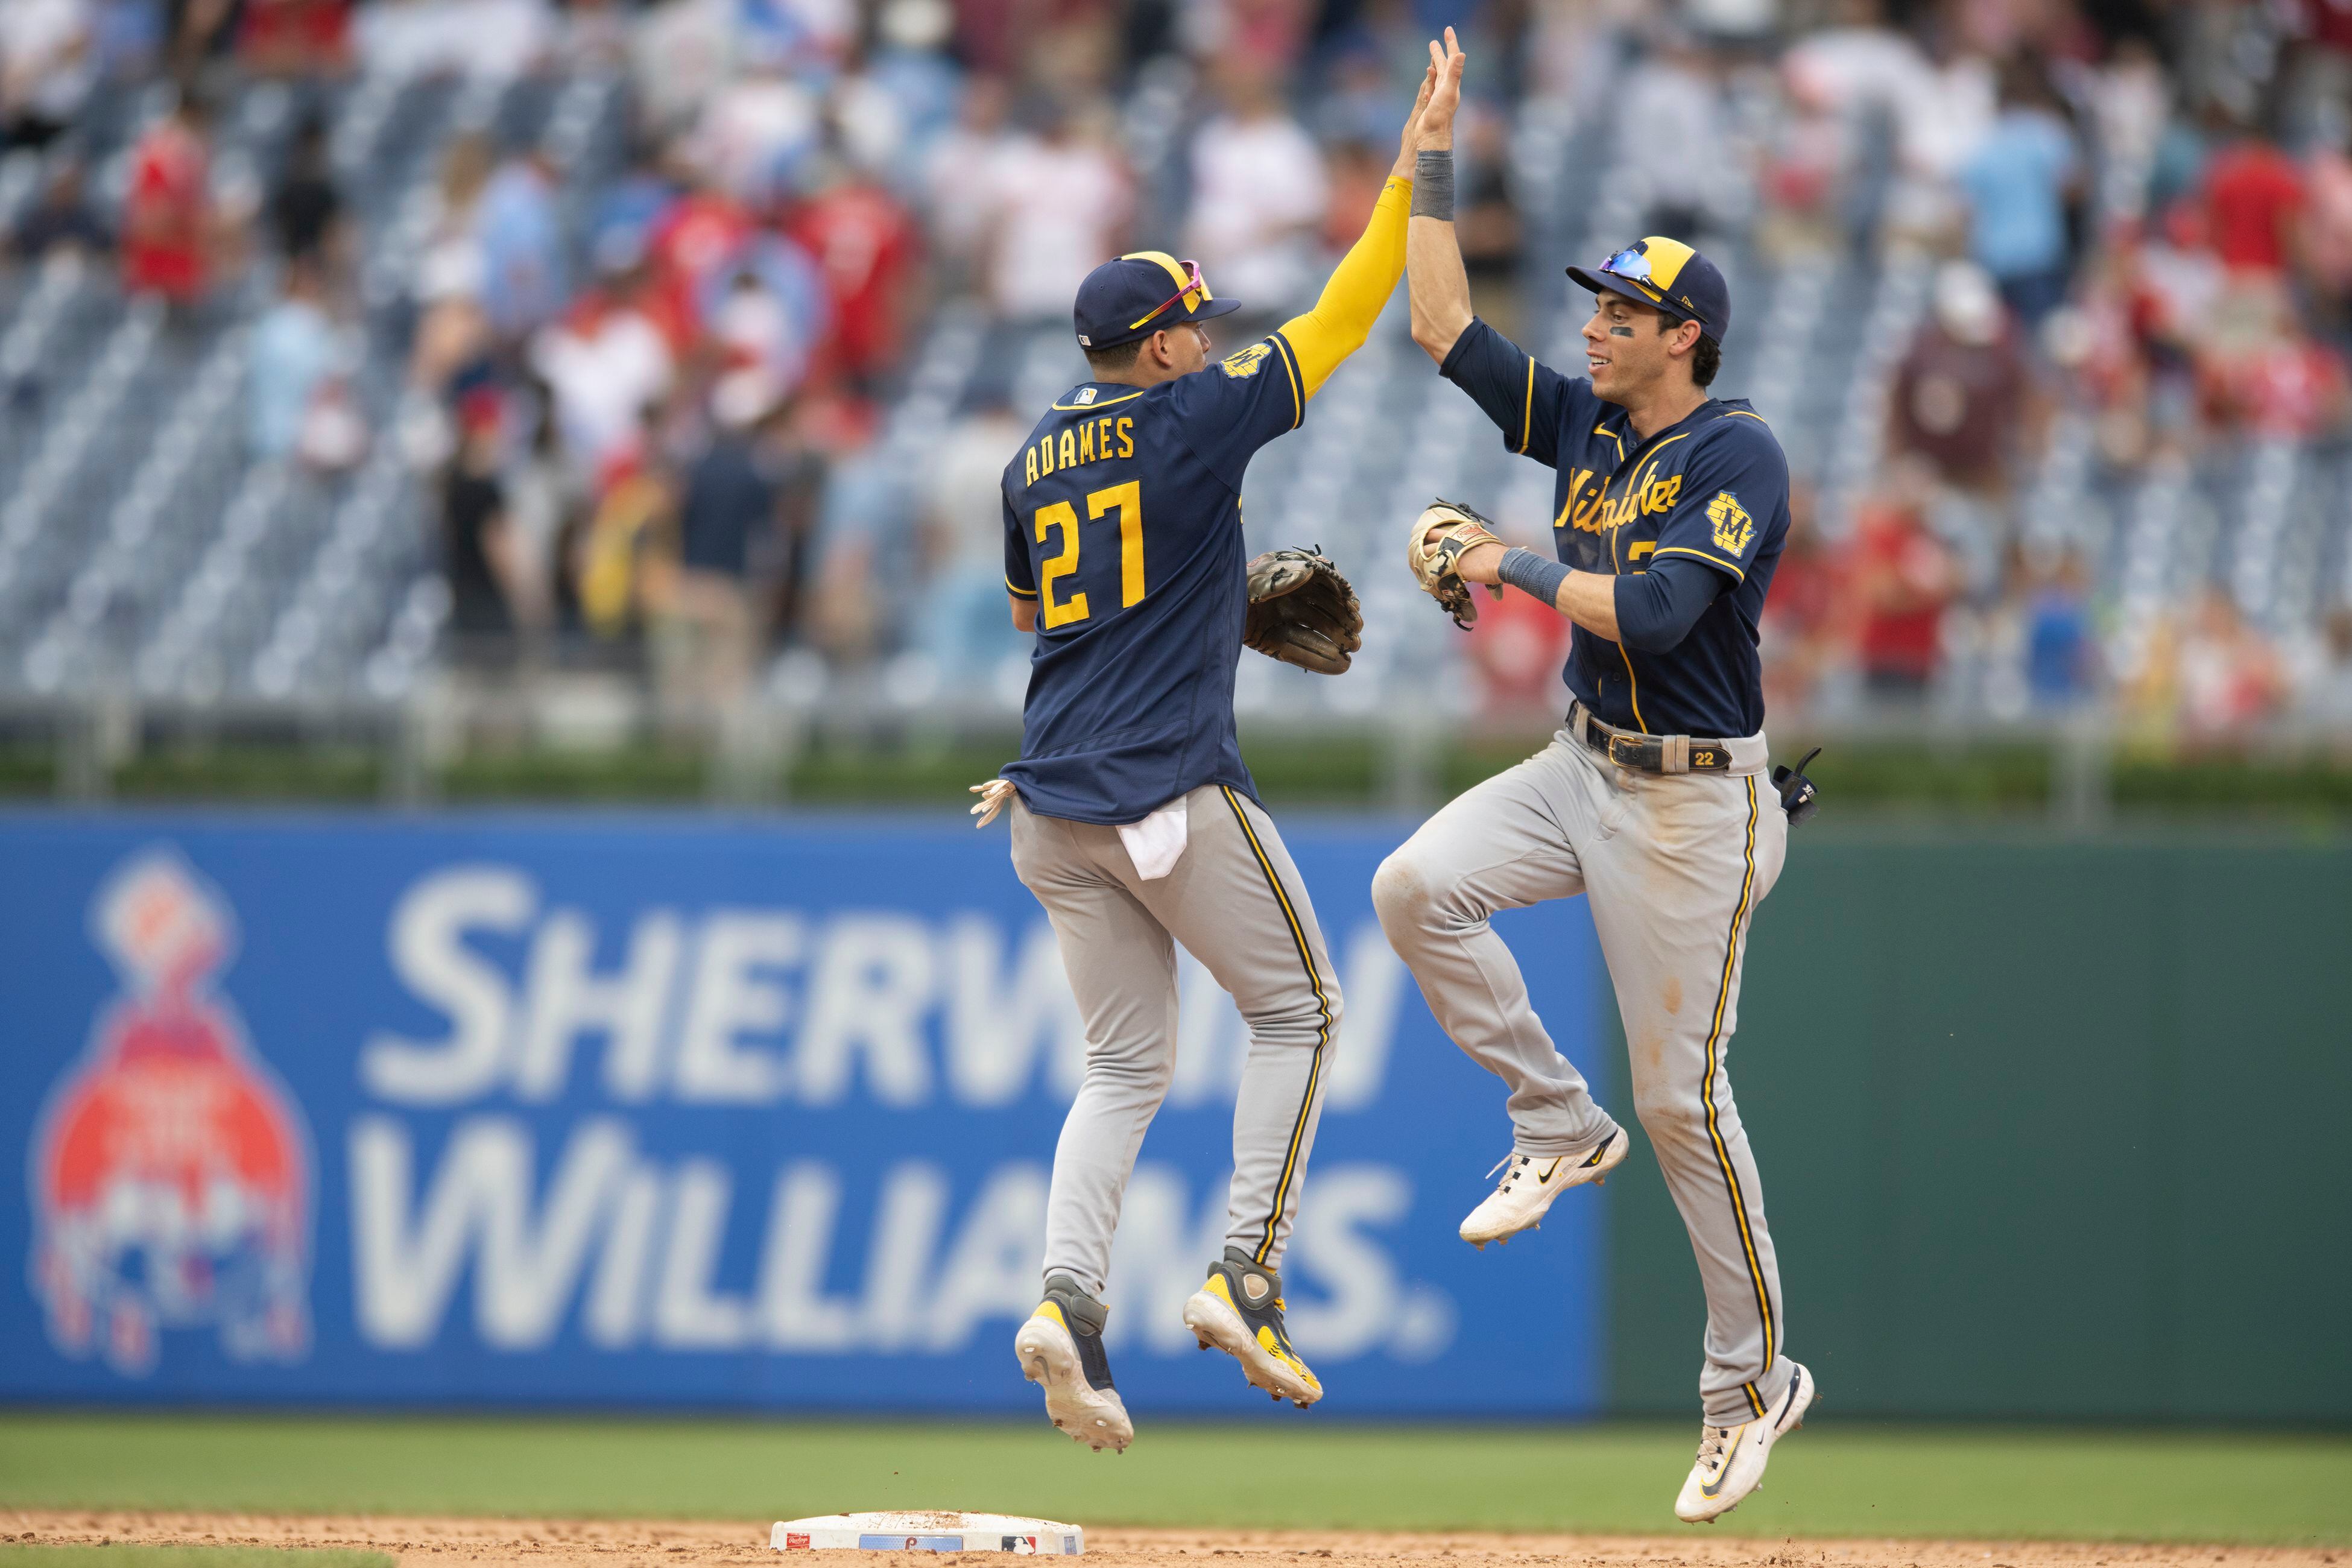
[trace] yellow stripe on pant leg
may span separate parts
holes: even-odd
[[[1319,1073],[1331,1029],[1330,1009],[1304,930],[1234,792],[1228,786],[1220,787],[1288,924],[1322,1017],[1307,1086],[1293,1129],[1263,1238],[1253,1258],[1262,1265],[1269,1255],[1281,1215],[1286,1211],[1309,1116],[1319,1084]]]
[[[1759,805],[1755,776],[1747,774],[1748,814],[1743,851],[1744,869],[1742,889],[1729,927],[1726,960],[1705,1053],[1705,1074],[1701,1083],[1707,1128],[1728,1192],[1747,1264],[1759,1308],[1763,1334],[1763,1371],[1768,1373],[1776,1354],[1776,1326],[1769,1291],[1760,1265],[1736,1169],[1719,1129],[1718,1114],[1712,1094],[1724,1016],[1737,967],[1738,942],[1748,912],[1754,882],[1754,849]],[[1764,1407],[1752,1384],[1746,1392],[1759,1416]]]

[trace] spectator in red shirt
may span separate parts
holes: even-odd
[[[2200,362],[2206,413],[2218,425],[2272,438],[2308,438],[2340,426],[2347,408],[2347,378],[2338,356],[2307,333],[2286,298],[2268,290],[2247,290],[2233,297],[2207,322],[2207,350]]]
[[[183,93],[173,110],[144,133],[135,148],[121,229],[121,254],[124,287],[130,292],[159,294],[175,304],[190,304],[203,295],[208,279],[213,216],[209,195],[209,153],[206,110],[194,94]]]
[[[1950,552],[1926,524],[1925,514],[1933,479],[1916,458],[1896,464],[1885,491],[1865,505],[1858,521],[1853,582],[1860,614],[1858,651],[1865,685],[1874,695],[1915,699],[1926,690],[1940,664],[1942,616],[1958,591],[1958,573]]]
[[[1522,718],[1544,714],[1552,707],[1568,647],[1570,622],[1531,596],[1520,593],[1492,603],[1479,597],[1478,616],[1468,640],[1468,653],[1479,679],[1483,710],[1489,715]]]
[[[313,76],[341,72],[350,63],[351,0],[246,0],[236,34],[236,50],[242,63],[254,74],[268,76]]]
[[[1990,277],[1971,261],[1957,260],[1944,263],[1936,280],[1933,314],[1898,365],[1891,400],[1893,448],[1924,458],[1934,466],[1940,479],[1993,501],[2005,500],[2034,392],[2022,351]]]
[[[824,278],[833,303],[834,331],[820,359],[820,370],[838,370],[858,390],[870,392],[895,361],[902,344],[919,241],[912,219],[898,201],[867,176],[845,163],[827,162],[814,195],[795,210],[785,230],[814,259]]]
[[[2304,179],[2299,166],[2272,142],[2245,130],[2216,151],[2206,164],[2204,191],[2211,243],[2225,266],[2234,270],[2276,273],[2285,269],[2294,257],[2295,223],[2305,201]]]
[[[1791,486],[1790,524],[1762,612],[1760,635],[1765,653],[1763,666],[1768,712],[1802,712],[1808,709],[1837,650],[1840,583],[1836,561],[1822,542],[1814,522],[1815,500],[1811,487],[1801,483]]]
[[[2174,650],[2174,674],[2179,694],[2180,721],[2193,740],[2203,740],[2248,729],[2268,717],[2282,705],[2289,689],[2276,649],[2254,628],[2247,625],[2231,596],[2218,585],[2208,585],[2203,592]]]
[[[699,300],[709,280],[739,261],[755,232],[751,216],[730,195],[696,174],[687,193],[674,199],[656,220],[647,241],[646,258],[652,284],[641,307],[661,330],[675,354],[689,352],[705,329]]]

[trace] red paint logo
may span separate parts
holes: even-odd
[[[28,1186],[36,1223],[31,1283],[44,1304],[51,1342],[68,1356],[100,1354],[118,1373],[139,1376],[156,1365],[163,1329],[215,1327],[223,1352],[237,1362],[299,1362],[310,1350],[309,1281],[311,1188],[308,1131],[293,1100],[247,1042],[241,1018],[213,984],[235,956],[236,917],[223,898],[175,853],[158,848],[124,863],[100,889],[91,909],[91,937],[118,970],[122,992],[101,1009],[84,1056],[52,1090],[35,1127]]]
[[[786,1550],[803,1550],[811,1549],[811,1537],[809,1533],[786,1532],[784,1546]]]

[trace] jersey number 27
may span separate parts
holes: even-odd
[[[1087,593],[1080,591],[1057,601],[1055,581],[1076,573],[1080,553],[1080,530],[1075,508],[1071,502],[1056,502],[1039,509],[1034,519],[1037,543],[1045,544],[1052,527],[1061,529],[1063,546],[1060,552],[1043,561],[1040,584],[1044,626],[1050,629],[1087,619],[1090,612]],[[1114,508],[1118,509],[1121,563],[1121,605],[1126,608],[1139,603],[1145,592],[1142,521],[1139,481],[1131,480],[1091,493],[1086,498],[1088,521],[1097,520]]]

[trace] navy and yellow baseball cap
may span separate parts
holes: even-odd
[[[1217,300],[1204,280],[1197,262],[1178,260],[1163,251],[1145,251],[1126,255],[1096,267],[1080,285],[1074,306],[1074,326],[1081,348],[1100,349],[1139,340],[1164,328],[1226,314],[1239,308],[1239,300]]]
[[[1673,238],[1653,235],[1612,256],[1594,269],[1569,267],[1566,274],[1580,286],[1597,293],[1606,289],[1682,320],[1696,321],[1719,346],[1728,331],[1730,306],[1727,286],[1718,268],[1691,247]]]

